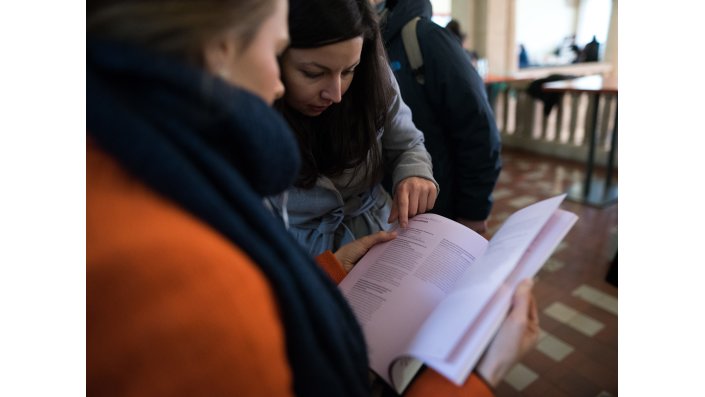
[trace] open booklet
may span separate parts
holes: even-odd
[[[512,214],[489,241],[465,226],[435,214],[420,214],[411,219],[407,228],[399,229],[397,239],[373,247],[358,263],[339,285],[350,304],[363,329],[367,345],[371,368],[398,392],[403,392],[424,363],[458,385],[463,384],[509,311],[514,290],[521,280],[534,276],[577,220],[577,215],[558,208],[564,198],[564,194],[531,205]]]

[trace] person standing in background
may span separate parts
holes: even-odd
[[[565,37],[560,45],[556,49],[553,54],[557,57],[560,64],[567,64],[578,63],[581,52],[580,48],[576,42],[576,37],[575,33]]]
[[[596,40],[596,36],[593,35],[592,40],[586,44],[580,54],[579,58],[579,62],[595,62],[599,61],[599,51],[600,45],[598,41]]]
[[[472,51],[465,48],[466,33],[461,29],[459,22],[455,19],[451,19],[446,25],[445,27],[448,31],[452,33],[455,38],[459,41],[465,52],[469,57],[472,65],[477,71],[479,57],[476,51]]]
[[[519,44],[519,53],[518,58],[519,68],[525,68],[531,66],[530,63],[528,53],[524,45],[523,44]]]
[[[479,233],[487,231],[487,220],[493,204],[492,193],[501,170],[501,146],[499,134],[482,79],[470,63],[459,42],[446,30],[431,21],[432,7],[429,0],[376,0],[380,12],[382,32],[392,69],[399,85],[403,99],[411,109],[414,123],[424,134],[426,146],[432,156],[434,177],[442,188],[432,212],[454,219]],[[408,60],[404,47],[401,31],[405,24],[417,16],[421,17],[416,28],[417,37],[423,60],[424,85],[418,82]]]

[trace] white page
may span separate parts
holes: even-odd
[[[407,228],[398,230],[399,234],[395,240],[373,247],[343,280],[339,287],[352,306],[368,342],[368,352],[371,368],[391,384],[389,377],[389,365],[407,345],[417,330],[436,306],[451,290],[456,281],[471,267],[487,248],[488,242],[478,234],[460,224],[433,214],[421,214],[411,219]],[[438,272],[440,260],[453,271]],[[417,229],[418,225],[424,225],[424,230]],[[375,340],[374,346],[370,345],[369,340]],[[453,340],[449,342],[451,349]],[[370,268],[376,262],[376,267]]]
[[[523,256],[518,264],[479,315],[478,319],[469,326],[447,358],[443,360],[429,357],[424,358],[426,363],[458,385],[463,384],[474,367],[504,319],[511,305],[512,297],[517,285],[524,279],[533,277],[540,269],[577,220],[577,215],[559,209],[552,216]],[[408,352],[421,357],[420,353]]]
[[[421,327],[405,352],[411,352],[415,356],[420,358],[445,360],[464,334],[474,319],[478,318],[482,310],[514,269],[526,250],[558,208],[565,196],[564,194],[531,205],[515,213],[508,218],[492,239],[484,255],[474,266],[470,267],[456,284],[454,289],[435,309]]]

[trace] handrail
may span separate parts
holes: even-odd
[[[552,74],[570,74],[578,76],[582,73],[601,71],[607,74],[611,71],[611,65],[606,63],[590,63],[548,68],[538,68],[508,77],[488,76],[487,81],[488,93],[504,146],[515,147],[554,157],[583,162],[587,157],[589,148],[587,131],[591,131],[594,121],[588,115],[594,114],[593,110],[598,107],[597,145],[594,162],[599,165],[607,165],[609,149],[613,143],[611,138],[614,125],[617,97],[616,93],[604,93],[600,96],[583,93],[570,93],[563,95],[557,106],[545,117],[543,112],[544,102],[529,96],[527,89],[530,83],[536,78],[542,78]],[[614,167],[618,166],[615,159]]]
[[[609,75],[613,69],[612,63],[600,62],[586,62],[580,63],[563,65],[532,67],[522,69],[508,75],[495,75],[491,74],[486,76],[484,80],[487,84],[496,83],[507,83],[528,80],[534,80],[546,77],[553,74],[559,74],[576,76],[599,75]]]

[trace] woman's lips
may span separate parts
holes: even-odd
[[[316,113],[321,113],[326,110],[329,106],[319,106],[309,105],[309,109]]]

